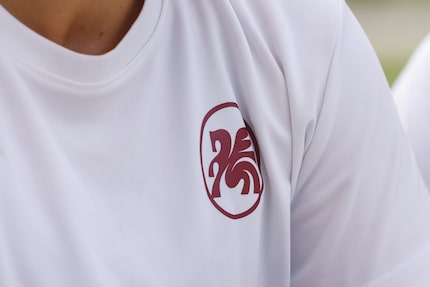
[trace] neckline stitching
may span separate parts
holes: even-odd
[[[125,75],[127,71],[134,67],[139,60],[143,57],[144,53],[148,46],[154,42],[163,19],[166,13],[168,4],[171,1],[165,0],[161,0],[160,8],[158,10],[158,16],[154,22],[153,26],[145,40],[139,49],[137,49],[124,65],[113,74],[100,80],[81,81],[67,78],[50,71],[47,69],[24,59],[20,59],[15,53],[6,47],[1,48],[0,44],[0,51],[4,53],[4,56],[8,57],[14,62],[40,79],[72,88],[80,88],[84,87],[88,89],[94,89],[103,88],[114,83]],[[81,54],[82,57],[103,57],[108,58],[112,53],[109,52],[100,56],[96,56]],[[71,53],[80,54],[75,52],[67,50],[66,53]],[[36,37],[43,37],[36,33]],[[24,28],[29,29],[33,33],[30,28],[24,26]],[[57,44],[51,43],[48,45],[55,45]],[[120,42],[118,45],[125,44]],[[47,38],[43,40],[49,41]],[[114,52],[115,48],[110,52]],[[7,14],[9,12],[5,10]]]

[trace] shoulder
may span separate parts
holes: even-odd
[[[426,61],[429,61],[430,59],[430,34],[428,34],[423,40],[418,47],[415,52],[415,55],[420,56],[426,59]]]
[[[225,0],[207,1],[180,0],[170,0],[170,15],[175,18],[171,23],[178,30],[180,25],[184,25],[184,31],[193,31],[192,39],[200,39],[198,35],[203,34],[202,41],[212,40],[211,45],[228,47],[229,50],[236,49],[239,44],[249,47],[254,57],[275,60],[279,68],[290,81],[296,79],[319,78],[314,82],[325,81],[330,63],[331,57],[334,52],[346,5],[344,0]]]
[[[170,6],[173,6],[174,13],[186,17],[185,21],[199,20],[201,25],[209,25],[224,28],[237,24],[240,24],[243,30],[250,36],[257,35],[263,40],[270,42],[274,44],[288,41],[289,45],[303,41],[312,43],[314,47],[321,45],[326,45],[333,42],[338,29],[342,13],[342,8],[344,4],[344,0],[328,0],[324,1],[318,0],[228,0],[206,1],[182,0],[169,0]]]
[[[330,22],[330,19],[336,18],[340,13],[342,0],[330,0],[326,1],[310,0],[268,0],[264,1],[256,0],[223,0],[230,3],[237,11],[241,11],[253,16],[257,19],[262,17],[270,23],[277,20],[289,20],[289,22],[304,23],[308,22],[311,26],[320,27],[319,25],[315,25],[313,24],[324,22]],[[312,28],[309,26],[307,27],[301,27],[301,29],[308,28]]]
[[[307,109],[311,109],[309,105],[318,109],[326,83],[331,63],[332,57],[335,52],[347,8],[344,0],[329,0],[325,1],[315,0],[224,0],[230,4],[250,42],[255,42],[265,49],[274,58],[283,74],[288,87],[288,97],[304,100],[308,103]],[[309,79],[312,79],[312,85],[309,85]],[[261,53],[256,56],[261,57]]]
[[[405,71],[410,71],[408,72],[412,73],[416,70],[420,70],[424,67],[428,67],[427,70],[429,70],[430,68],[430,33],[420,44],[416,49],[410,59],[405,69]]]
[[[316,50],[319,48],[325,48],[332,51],[341,18],[342,0],[330,0],[326,1],[314,0],[268,0],[264,1],[258,0],[224,0],[229,2],[236,13],[238,19],[243,25],[244,29],[256,31],[265,36],[265,40],[271,43],[275,46],[296,46],[306,50]]]

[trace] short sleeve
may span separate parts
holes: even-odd
[[[316,123],[304,153],[291,206],[292,287],[372,286],[423,287],[430,285],[430,197],[423,183],[401,125],[389,88],[377,59],[364,33],[347,6],[342,2],[338,34]]]
[[[427,186],[430,186],[430,130],[429,126],[430,114],[430,83],[429,79],[430,71],[430,36],[428,36],[419,47],[416,51],[393,87],[393,93],[400,115],[403,124],[415,152],[417,161]]]

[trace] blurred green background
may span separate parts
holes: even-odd
[[[393,83],[415,49],[421,41],[430,31],[430,0],[347,0],[347,2],[365,30],[377,53],[386,74],[389,84]]]

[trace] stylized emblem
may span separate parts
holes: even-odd
[[[238,219],[246,216],[252,213],[258,207],[263,191],[263,180],[260,170],[260,161],[258,143],[251,129],[243,120],[237,104],[235,103],[224,103],[210,110],[203,120],[200,139],[201,166],[208,196],[213,205],[222,213],[232,219]]]

